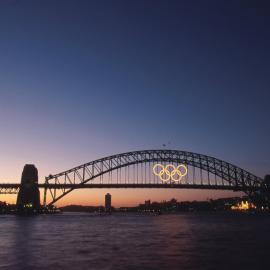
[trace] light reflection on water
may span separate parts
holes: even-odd
[[[132,214],[122,215],[96,216],[88,214],[64,213],[66,214],[52,216],[48,215],[31,217],[0,216],[0,269],[100,269],[262,269],[263,265],[269,270],[268,258],[270,239],[270,217],[244,214],[214,213],[187,214],[154,216],[150,215],[136,215]]]

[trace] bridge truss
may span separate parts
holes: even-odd
[[[259,189],[263,180],[260,178],[232,164],[210,156],[185,151],[171,150],[144,150],[119,154],[95,160],[66,171],[46,177],[44,185],[38,185],[44,187],[44,205],[51,205],[75,189],[84,188],[186,188],[209,189],[230,190],[241,191],[250,194]],[[187,168],[187,174],[178,182],[169,181],[165,183],[161,181],[159,177],[153,174],[153,166],[158,163],[164,166],[170,164],[175,165],[184,164]],[[47,197],[51,197],[48,204]]]

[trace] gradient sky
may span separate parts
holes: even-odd
[[[262,177],[270,171],[270,127],[269,123],[270,109],[269,103],[270,93],[270,1],[148,1],[75,1],[62,0],[40,1],[0,0],[0,182],[19,182],[24,164],[33,162],[39,169],[40,183],[49,173],[53,174],[104,156],[133,150],[160,149],[164,143],[168,148],[191,151],[210,155],[228,161]],[[200,191],[178,191],[130,190],[112,191],[114,205],[138,203],[148,199],[169,199],[174,196],[180,199],[201,199],[220,196],[220,193]],[[106,190],[77,191],[63,199],[62,203],[74,203],[95,204],[102,203]],[[16,197],[1,195],[0,200],[15,201]]]

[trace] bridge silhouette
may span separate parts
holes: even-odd
[[[53,175],[46,176],[44,183],[38,184],[38,187],[44,189],[44,205],[52,205],[75,189],[90,188],[158,188],[191,189],[227,190],[240,191],[250,195],[260,190],[263,184],[263,179],[243,169],[228,162],[209,156],[201,154],[184,151],[174,150],[143,150],[123,153],[106,157],[89,162],[63,172]],[[160,164],[164,168],[169,164],[176,167],[182,164],[187,168],[186,175],[178,181],[174,181],[170,176],[167,181],[163,181],[160,177],[153,173],[153,168],[156,164]],[[15,184],[0,184],[0,194],[7,193],[13,194],[18,192],[21,186],[20,182]]]

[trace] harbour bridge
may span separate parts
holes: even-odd
[[[45,177],[44,183],[38,183],[36,178],[34,184],[40,189],[44,189],[44,206],[52,205],[75,189],[90,188],[163,188],[186,189],[203,189],[226,190],[241,191],[249,195],[253,194],[261,189],[264,184],[263,179],[243,169],[228,162],[209,156],[201,154],[184,151],[174,150],[143,150],[124,153],[110,156],[95,160],[81,165],[63,172]],[[22,183],[10,184],[12,183],[0,183],[0,194],[17,194],[22,187]]]
[[[240,191],[245,192],[249,196],[261,190],[265,186],[265,181],[261,178],[237,166],[225,161],[206,155],[186,151],[174,150],[142,150],[117,154],[92,161],[54,175],[51,174],[46,177],[44,183],[33,183],[39,188],[44,189],[44,206],[48,206],[52,205],[75,189],[92,188],[145,188],[200,189],[225,190]],[[0,194],[17,194],[22,187],[22,183],[14,184],[4,183],[0,183]]]

